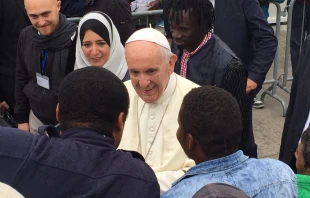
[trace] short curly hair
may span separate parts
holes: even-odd
[[[190,133],[199,144],[203,152],[209,157],[214,159],[229,155],[237,151],[240,142],[242,131],[242,119],[240,109],[238,104],[234,97],[228,92],[221,88],[210,86],[201,86],[203,87],[196,88],[190,91],[184,98],[179,116],[180,123],[185,133]]]
[[[310,168],[310,128],[309,128],[305,130],[302,135],[301,139],[301,143],[302,143],[304,148],[303,151],[304,163],[305,161],[304,167],[306,168]]]
[[[61,121],[60,126],[61,130],[64,131],[71,128],[84,127],[97,129],[106,132],[112,132],[112,131],[120,113],[124,111],[124,122],[128,113],[129,103],[129,96],[126,88],[122,81],[111,72],[108,70],[101,67],[92,66],[76,70],[69,74],[62,82],[60,86],[59,97],[59,113]]]

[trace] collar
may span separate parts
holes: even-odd
[[[108,147],[116,149],[115,145],[114,144],[114,140],[113,135],[107,132],[103,132],[99,130],[90,128],[71,128],[73,129],[69,129],[63,132],[60,138],[65,139],[67,139],[84,143],[94,145]]]
[[[203,162],[189,169],[182,177],[172,184],[172,186],[176,185],[178,183],[182,180],[188,177],[201,174],[208,174],[213,172],[217,172],[229,169],[238,165],[242,163],[248,159],[249,157],[244,155],[242,151],[240,150],[228,156],[216,159]]]
[[[191,56],[193,55],[201,49],[210,39],[212,35],[211,31],[210,33],[209,31],[205,36],[201,43],[200,44],[194,51],[190,52],[189,52],[184,49],[183,52],[183,53],[188,54]]]
[[[177,83],[176,74],[173,72],[170,76],[170,78],[167,86],[165,90],[162,95],[155,103],[158,104],[162,103],[172,96],[176,88]]]

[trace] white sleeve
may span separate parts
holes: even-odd
[[[155,173],[159,184],[160,185],[160,189],[161,193],[163,193],[170,189],[173,182],[174,182],[182,176],[184,175],[184,171],[180,170],[176,171],[167,171],[157,172]]]

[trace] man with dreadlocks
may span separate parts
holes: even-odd
[[[210,0],[197,0],[193,1],[189,0],[170,0],[167,9],[165,12],[165,16],[170,25],[170,29],[173,37],[172,50],[178,57],[175,67],[175,72],[188,79],[200,85],[211,85],[223,88],[231,93],[237,100],[242,113],[243,123],[243,128],[242,139],[239,148],[244,151],[246,141],[248,134],[248,116],[247,114],[249,106],[247,101],[246,90],[246,73],[243,67],[242,63],[239,59],[220,38],[213,34],[211,32],[214,20],[214,10]]]

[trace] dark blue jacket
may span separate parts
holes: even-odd
[[[6,183],[14,188],[26,197],[34,198],[39,197],[105,197],[109,198],[122,197],[130,197],[134,198],[141,197],[159,197],[160,189],[155,174],[149,166],[141,160],[133,158],[131,154],[116,149],[114,145],[113,138],[105,136],[102,132],[91,129],[79,128],[65,131],[61,138],[50,138],[46,136],[35,135],[14,129],[8,128],[0,128],[0,182]]]
[[[16,56],[17,44],[20,32],[26,27],[31,24],[26,12],[23,0],[0,0],[0,74],[14,76],[15,74]],[[14,87],[11,88],[14,89]]]
[[[296,170],[295,164],[290,164],[295,152],[297,147],[309,114],[310,108],[310,59],[309,61],[310,53],[310,36],[307,36],[303,45],[296,70],[294,74],[294,78],[292,83],[290,95],[290,99],[286,115],[282,137],[280,150],[279,159],[285,163],[290,165],[293,170]]]
[[[215,17],[214,32],[243,62],[245,67],[248,71],[248,77],[255,82],[261,87],[265,79],[267,73],[271,66],[274,59],[277,48],[277,40],[272,29],[265,18],[257,0],[215,0]]]
[[[199,50],[192,56],[188,59],[187,65],[186,78],[197,84],[202,85],[210,85],[214,86],[221,87],[223,78],[228,66],[233,59],[238,60],[234,53],[228,48],[226,44],[221,41],[215,34],[212,34],[210,40]],[[175,73],[180,74],[181,68],[181,61],[183,53],[183,48],[179,47],[172,41],[171,48],[172,52],[177,55],[177,60],[175,64],[175,68],[174,69]],[[246,87],[240,87],[240,89],[244,89]],[[239,66],[243,69],[242,65]]]
[[[61,0],[61,13],[65,14],[68,17],[81,17],[83,15],[83,11],[92,0]]]

